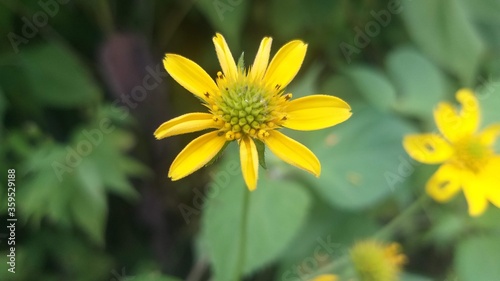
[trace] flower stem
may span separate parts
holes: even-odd
[[[423,207],[423,204],[427,201],[429,197],[424,193],[418,198],[402,212],[377,232],[373,236],[374,239],[389,239],[393,236],[395,231],[414,214]],[[347,254],[321,267],[315,274],[336,273],[340,271],[346,270],[345,268],[350,266],[350,255]],[[352,273],[352,269],[347,268],[348,275]]]
[[[238,277],[234,280],[243,280],[244,274],[244,269],[246,249],[247,228],[248,220],[248,216],[249,196],[250,192],[245,185],[244,190],[244,194],[242,210],[243,212],[242,216],[241,229],[240,245],[239,258],[237,266],[236,277]]]
[[[409,218],[415,214],[418,210],[422,209],[423,205],[429,197],[424,193],[410,205],[402,212],[396,217],[387,224],[374,235],[373,238],[382,240],[389,239],[393,236],[395,232],[401,225],[403,223],[407,222]]]

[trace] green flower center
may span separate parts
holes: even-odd
[[[220,124],[222,128],[222,132],[226,134],[226,139],[231,140],[238,139],[246,135],[256,138],[263,139],[269,135],[268,130],[272,130],[279,126],[282,120],[286,119],[282,109],[282,101],[286,101],[291,98],[291,94],[281,96],[279,92],[275,93],[269,91],[263,87],[249,83],[245,81],[227,87],[221,90],[220,97],[217,98],[212,109],[214,116],[214,120]]]
[[[491,148],[488,147],[483,144],[477,139],[473,138],[474,139],[467,139],[457,143],[455,146],[455,152],[457,161],[459,165],[472,171],[475,173],[477,173],[482,169],[489,159],[493,152]]]

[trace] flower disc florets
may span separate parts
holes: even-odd
[[[267,131],[277,128],[286,119],[286,115],[283,110],[286,102],[291,98],[291,94],[283,95],[283,91],[278,84],[273,88],[266,87],[260,83],[253,82],[246,76],[240,72],[240,79],[232,83],[228,83],[219,71],[218,79],[220,90],[220,96],[215,98],[212,107],[212,112],[214,119],[222,127],[221,132],[225,134],[227,140],[236,140],[246,135],[255,138],[263,139],[269,135]]]

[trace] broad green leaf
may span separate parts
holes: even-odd
[[[402,139],[404,135],[415,131],[413,127],[390,114],[381,112],[361,104],[351,104],[353,111],[353,116],[345,122],[332,128],[306,134],[296,134],[298,140],[302,142],[316,154],[323,166],[320,178],[315,178],[304,173],[298,174],[295,168],[286,169],[291,173],[301,175],[311,185],[311,189],[316,191],[326,200],[334,206],[347,209],[362,209],[371,206],[389,195],[397,189],[404,188],[410,184],[410,177],[413,173],[416,165],[407,155],[402,146]]]
[[[458,77],[462,85],[470,87],[475,80],[479,63],[484,51],[484,44],[469,20],[463,8],[460,0],[445,0],[441,1],[425,0],[418,1],[404,0],[402,16],[410,35],[417,45],[427,54],[444,68]]]
[[[224,184],[220,184],[209,193],[207,207],[203,215],[203,231],[202,236],[212,263],[217,281],[235,280],[236,271],[240,265],[240,255],[244,254],[243,268],[245,273],[249,273],[273,261],[289,244],[306,217],[310,202],[309,195],[299,184],[285,180],[273,180],[261,168],[257,191],[249,192],[244,184],[240,173],[227,176]],[[232,158],[232,160],[225,160],[215,174],[226,173],[222,168],[233,162],[238,163],[238,159]],[[246,232],[242,235],[243,213],[248,211],[246,220]],[[244,194],[248,192],[248,210],[244,210]],[[242,243],[242,237],[246,239]]]
[[[249,1],[241,0],[198,0],[197,5],[198,9],[206,16],[212,25],[214,30],[222,33],[228,42],[234,57],[239,57],[239,51],[237,52],[245,22],[247,17],[249,5]]]
[[[41,103],[46,105],[65,108],[72,107],[78,107],[94,103],[100,98],[100,91],[85,65],[84,65],[72,51],[60,45],[51,43],[47,44],[34,45],[30,49],[26,49],[19,53],[19,61],[25,72],[28,84],[31,88],[30,94],[35,99]]]
[[[396,97],[396,91],[391,83],[384,74],[377,70],[366,66],[354,66],[348,68],[346,71],[346,76],[350,78],[355,86],[365,99],[379,109],[387,109],[393,107]]]
[[[487,236],[485,235],[467,238],[459,243],[455,253],[454,266],[459,280],[464,281],[491,280],[500,280],[500,268],[497,263],[500,259],[500,241],[497,235],[492,235]]]
[[[398,92],[397,102],[395,108],[405,114],[413,115],[427,119],[432,118],[432,112],[436,105],[444,98],[445,88],[445,77],[437,67],[429,60],[412,47],[400,47],[389,54],[386,61],[387,70]]]

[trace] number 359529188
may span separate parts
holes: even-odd
[[[7,193],[8,199],[8,212],[10,213],[15,213],[15,177],[16,177],[15,173],[15,169],[9,169],[8,172],[8,184],[7,182],[8,188],[8,195]],[[12,216],[11,214],[9,215]]]

